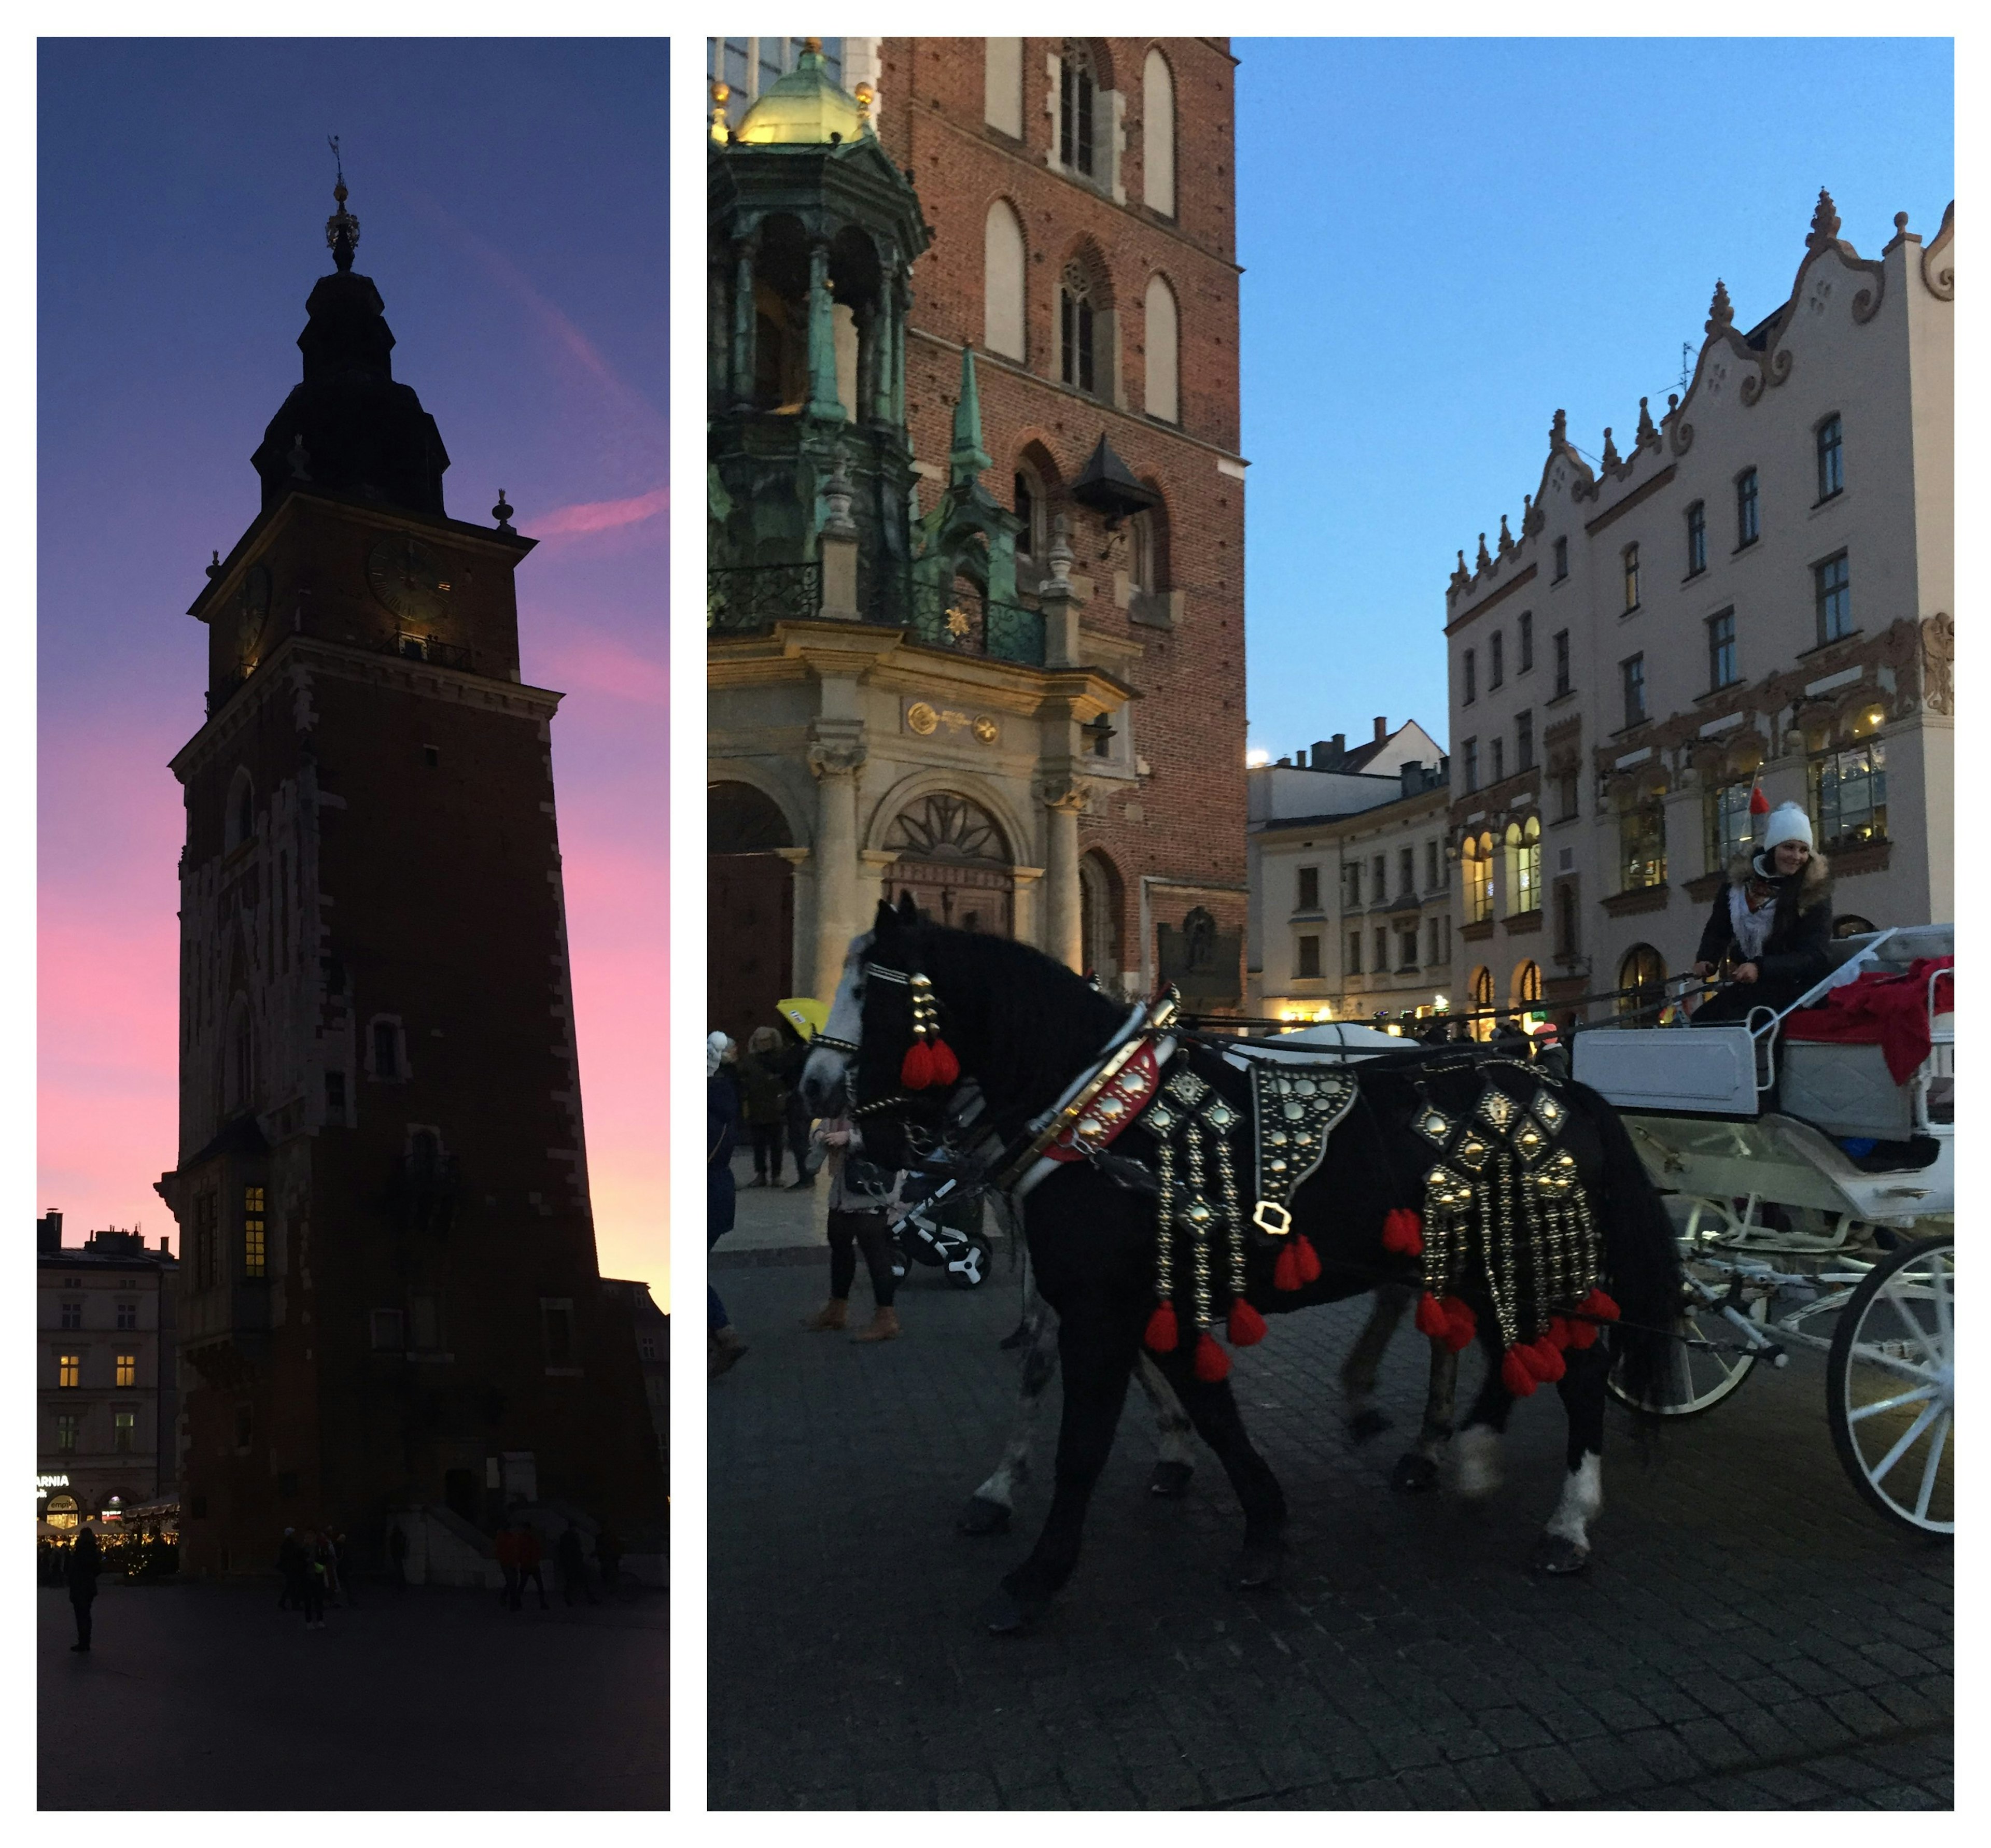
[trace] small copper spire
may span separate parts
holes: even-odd
[[[335,155],[336,180],[334,192],[336,211],[326,222],[326,241],[333,252],[336,269],[342,273],[350,271],[360,230],[359,220],[346,209],[347,189],[344,182],[339,137],[328,137],[328,144]]]

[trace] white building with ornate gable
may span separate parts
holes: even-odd
[[[1537,491],[1524,501],[1520,533],[1459,562],[1446,599],[1452,756],[1448,831],[1462,876],[1452,979],[1459,1007],[1526,1001],[1521,987],[1538,980],[1547,1005],[1687,970],[1725,864],[1748,840],[1749,789],[1758,777],[1771,803],[1802,802],[1833,866],[1843,929],[1953,918],[1954,205],[1926,243],[1901,216],[1877,257],[1859,253],[1823,192],[1788,298],[1745,332],[1718,282],[1690,388],[1656,420],[1644,400],[1622,454],[1607,429],[1596,470],[1576,450],[1558,410]]]

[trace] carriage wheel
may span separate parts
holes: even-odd
[[[1672,1366],[1659,1401],[1638,1402],[1622,1388],[1616,1369],[1609,1378],[1608,1390],[1620,1402],[1661,1417],[1686,1417],[1708,1411],[1738,1389],[1756,1364],[1756,1354],[1732,1350],[1742,1339],[1739,1330],[1720,1312],[1731,1281],[1727,1273],[1686,1257],[1683,1310],[1678,1325],[1683,1336],[1724,1344],[1711,1351],[1674,1343]],[[1769,1306],[1766,1295],[1753,1294],[1741,1306],[1752,1323],[1765,1322]]]
[[[1860,1284],[1839,1316],[1828,1362],[1828,1414],[1836,1448],[1853,1483],[1874,1507],[1903,1525],[1931,1535],[1954,1536],[1954,1234],[1950,1234],[1897,1249],[1882,1259]]]
[[[993,1248],[986,1237],[978,1231],[965,1236],[961,1261],[970,1263],[969,1269],[957,1269],[951,1263],[947,1272],[950,1282],[958,1288],[971,1289],[978,1288],[987,1279],[992,1269]]]

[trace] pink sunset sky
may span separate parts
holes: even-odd
[[[444,484],[451,515],[482,523],[502,487],[519,531],[542,542],[518,572],[524,677],[567,694],[553,732],[589,1160],[602,1271],[648,1281],[666,1307],[667,807],[665,49],[661,41],[43,41],[40,63],[39,445],[39,1203],[65,1211],[68,1241],[109,1225],[178,1236],[151,1184],[176,1161],[177,862],[183,817],[168,760],[202,722],[206,635],[185,611],[211,550],[226,554],[259,506],[250,455],[301,368],[295,343],[311,284],[330,267],[322,236],[333,172],[325,133],[339,132],[362,239],[357,268],[376,280],[396,336],[395,369],[434,416],[453,461]],[[194,93],[229,97],[226,110],[189,110]]]

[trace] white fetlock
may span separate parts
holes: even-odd
[[[1452,1442],[1455,1489],[1461,1495],[1471,1499],[1481,1499],[1497,1492],[1503,1480],[1502,1462],[1503,1435],[1489,1425],[1470,1425],[1458,1432]]]
[[[1588,1523],[1601,1510],[1601,1457],[1595,1453],[1586,1453],[1577,1466],[1567,1475],[1559,1503],[1545,1530],[1549,1536],[1568,1541],[1582,1554],[1588,1551]]]

